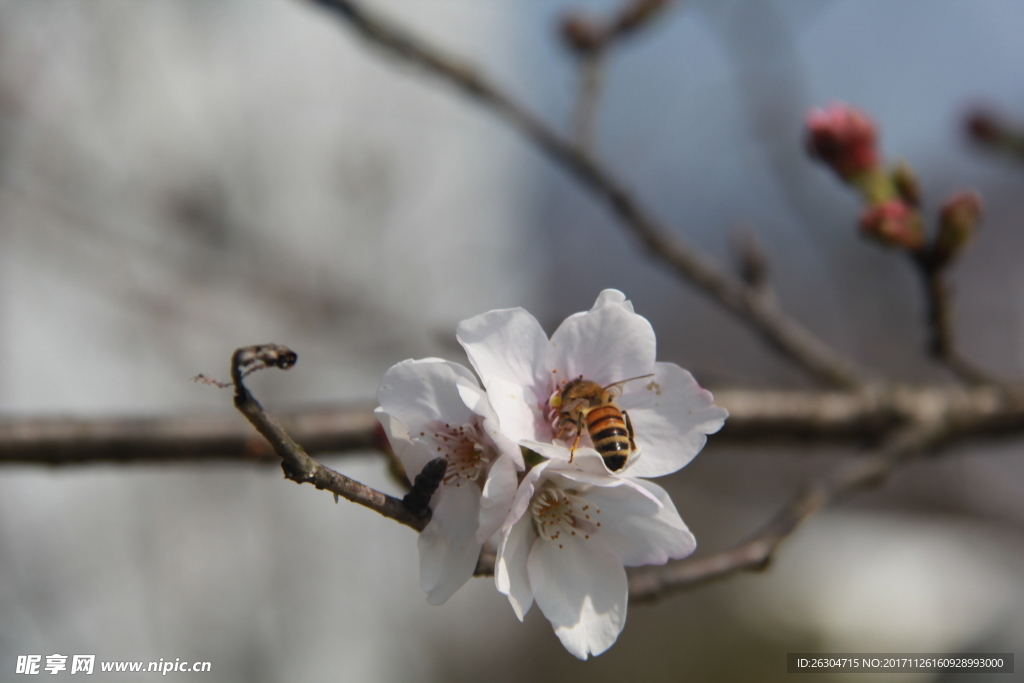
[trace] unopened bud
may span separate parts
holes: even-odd
[[[953,196],[942,207],[940,211],[938,233],[935,244],[935,252],[936,258],[943,262],[948,261],[961,251],[969,242],[973,234],[976,230],[982,214],[982,204],[979,196],[973,192],[964,192]]]
[[[578,54],[587,54],[597,51],[602,45],[605,39],[604,31],[592,20],[578,12],[570,11],[565,14],[561,22],[559,32],[565,45]]]
[[[968,114],[967,121],[967,130],[971,137],[982,143],[997,143],[1004,135],[1003,125],[993,114],[987,111],[979,109]]]
[[[810,154],[834,170],[841,179],[849,181],[876,168],[878,164],[878,155],[876,147],[876,129],[870,118],[861,111],[837,102],[824,109],[813,109],[806,118],[806,145]]]
[[[920,186],[917,177],[913,170],[906,161],[901,160],[893,169],[891,175],[893,185],[899,197],[903,199],[905,203],[913,207],[918,207],[920,204]]]
[[[967,117],[967,131],[974,141],[987,147],[1010,155],[1019,160],[1024,158],[1024,131],[1018,126],[1011,124],[997,115],[983,110],[976,110]]]
[[[860,220],[860,230],[866,236],[875,240],[884,245],[914,251],[921,249],[924,241],[923,229],[920,218],[916,211],[900,200],[890,200],[885,202],[867,207],[862,214]]]

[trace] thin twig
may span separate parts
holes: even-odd
[[[285,477],[297,483],[308,483],[375,511],[382,515],[419,531],[424,529],[430,515],[417,515],[410,511],[401,500],[378,491],[324,466],[308,455],[265,411],[244,385],[243,377],[261,367],[278,367],[287,370],[295,361],[295,354],[286,348],[278,345],[262,345],[237,349],[232,357],[231,375],[235,391],[234,405],[270,444],[281,460]]]
[[[928,422],[910,426],[898,432],[881,448],[871,454],[845,464],[829,475],[812,483],[792,500],[751,539],[729,550],[708,556],[682,560],[660,566],[634,570],[630,576],[630,600],[637,601],[655,599],[675,590],[690,588],[743,571],[761,571],[767,567],[781,543],[812,515],[835,498],[855,490],[879,484],[902,464],[941,441],[945,437],[943,424]]]
[[[592,153],[594,133],[599,101],[603,88],[606,58],[610,50],[624,39],[651,25],[658,16],[662,16],[673,0],[628,0],[607,20],[596,20],[572,10],[564,16],[561,25],[561,35],[563,42],[577,59],[579,84],[573,118],[572,135],[575,144],[582,150]]]
[[[1024,162],[1024,127],[1011,123],[998,114],[985,110],[977,110],[969,115],[966,122],[966,128],[969,135],[976,143],[991,151],[1001,154],[1017,162]]]
[[[594,149],[594,142],[596,119],[604,78],[604,52],[596,52],[580,56],[579,61],[579,88],[573,115],[573,136],[575,143],[580,149],[592,154]]]
[[[930,256],[930,252],[924,252],[915,259],[924,284],[927,302],[928,340],[928,349],[931,356],[965,382],[975,385],[996,384],[998,380],[975,365],[960,353],[956,340],[953,325],[953,308],[951,291],[945,279],[946,263],[937,263]]]
[[[605,202],[655,259],[713,298],[760,334],[762,338],[814,376],[841,387],[859,387],[865,384],[864,374],[854,362],[823,342],[802,325],[697,249],[677,236],[670,239],[671,231],[638,202],[634,195],[607,170],[569,140],[564,139],[516,100],[488,80],[475,68],[463,61],[451,57],[350,0],[312,0],[336,13],[368,40],[403,60],[416,65],[451,84],[499,116]]]

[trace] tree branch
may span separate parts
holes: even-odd
[[[359,504],[420,532],[429,520],[429,515],[416,515],[401,500],[380,492],[324,466],[308,455],[275,421],[270,418],[244,385],[243,378],[253,371],[272,366],[284,369],[290,368],[297,360],[296,354],[283,346],[268,344],[237,349],[232,356],[231,376],[235,392],[234,405],[270,444],[276,454],[280,456],[285,477],[297,483],[309,483],[320,489],[325,489],[352,502]]]
[[[610,18],[597,21],[575,11],[568,12],[562,19],[560,32],[563,42],[577,59],[579,86],[573,117],[572,133],[575,143],[580,150],[592,151],[595,122],[604,79],[604,67],[606,56],[612,47],[622,40],[650,25],[658,16],[662,16],[673,0],[627,0]]]
[[[604,80],[604,52],[598,52],[580,56],[578,65],[579,73],[578,77],[579,81],[578,92],[573,115],[573,137],[577,146],[588,153],[593,153],[594,147],[594,136],[598,107]]]
[[[857,443],[883,436],[898,427],[938,413],[950,422],[950,438],[1024,431],[1024,388],[1011,390],[993,386],[935,386],[927,387],[893,386],[870,392],[732,389],[715,391],[715,402],[731,412],[725,426],[713,441],[717,444],[732,442],[759,443],[794,440]],[[218,461],[270,464],[280,461],[268,443],[252,434],[250,426],[231,415],[201,415],[154,418],[8,418],[0,421],[0,464],[79,465],[110,463],[129,464]],[[319,407],[282,414],[279,420],[281,428],[303,444],[308,453],[328,454],[387,449],[387,442],[369,404]]]
[[[927,303],[927,314],[929,338],[928,345],[929,352],[933,358],[944,365],[960,379],[970,384],[980,385],[997,383],[996,379],[976,366],[961,354],[957,345],[953,326],[952,297],[945,276],[945,266],[929,263],[928,258],[918,258],[918,265],[924,284]]]
[[[1002,154],[1017,162],[1024,162],[1024,127],[1010,122],[1000,115],[984,109],[980,109],[971,113],[966,120],[966,130],[969,136],[978,144],[991,151]]]
[[[699,288],[748,325],[775,348],[817,378],[842,387],[859,387],[865,383],[863,373],[853,361],[827,345],[802,325],[690,244],[677,237],[669,238],[670,230],[658,220],[608,171],[571,141],[563,138],[516,100],[488,80],[469,64],[449,56],[351,0],[311,0],[334,12],[367,39],[402,60],[416,65],[456,87],[469,97],[492,111],[536,146],[604,202],[656,260],[680,277]]]
[[[631,602],[655,599],[671,591],[690,588],[743,571],[761,571],[766,569],[781,543],[812,515],[835,498],[855,490],[880,484],[898,467],[925,450],[936,445],[945,438],[945,427],[939,422],[922,422],[898,431],[881,449],[845,464],[829,475],[813,482],[797,495],[751,539],[729,550],[704,557],[690,558],[655,567],[649,567],[632,571],[629,579]]]
[[[1024,428],[1024,397],[1019,393],[1010,394],[993,387],[943,394],[941,389],[930,389],[934,394],[918,394],[909,421],[891,431],[880,448],[849,461],[830,474],[812,483],[796,496],[751,539],[729,550],[704,557],[690,558],[660,566],[633,570],[630,579],[630,599],[642,600],[654,598],[667,591],[695,586],[745,570],[754,571],[764,569],[783,540],[795,531],[806,519],[832,500],[846,493],[881,482],[897,468],[924,451],[942,446],[957,438],[972,434],[989,433],[1010,429],[1019,432]],[[799,399],[785,406],[786,401],[758,401],[764,411],[762,419],[754,417],[750,426],[774,413],[782,417],[804,404]],[[855,414],[845,410],[854,404],[844,404],[842,395],[836,394],[836,404],[820,412],[838,418]],[[483,575],[493,572],[493,557],[482,556],[476,572]],[[906,400],[915,395],[911,393],[895,401]]]
[[[226,413],[221,415],[204,414],[161,417],[134,417],[78,418],[44,417],[9,418],[0,420],[0,463],[17,463],[51,465],[80,465],[104,463],[136,464],[211,461],[234,461],[257,464],[271,464],[281,462],[269,444],[253,432],[250,425],[232,414]],[[296,437],[310,453],[330,453],[385,449],[386,440],[370,406],[339,405],[317,407],[285,414],[278,419],[282,428]]]

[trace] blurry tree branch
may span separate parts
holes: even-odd
[[[232,413],[219,415],[203,414],[159,417],[49,418],[29,417],[0,419],[0,462],[60,465],[106,463],[134,464],[207,461],[231,461],[272,464],[281,461],[268,443],[253,432],[250,425]],[[383,448],[384,436],[370,406],[339,405],[312,408],[281,415],[278,420],[283,429],[294,435],[308,453],[331,453]]]
[[[976,366],[968,359],[962,355],[956,342],[953,325],[953,307],[952,296],[943,268],[930,268],[922,265],[921,274],[924,284],[928,309],[927,314],[929,336],[928,349],[933,358],[943,364],[958,377],[971,384],[995,383],[996,379]]]
[[[795,496],[752,538],[728,550],[701,557],[692,557],[658,566],[652,566],[635,569],[630,572],[630,599],[643,601],[654,599],[674,590],[693,587],[743,571],[761,571],[766,569],[779,546],[809,517],[836,498],[859,489],[880,485],[899,467],[920,454],[943,444],[950,436],[950,426],[939,415],[920,418],[913,423],[893,432],[878,449],[848,461],[826,476],[811,482]],[[476,569],[478,576],[493,573],[493,556],[484,555]]]
[[[774,347],[817,378],[842,387],[858,387],[865,383],[864,375],[854,362],[821,340],[800,323],[786,314],[774,301],[765,297],[678,236],[670,237],[671,231],[648,211],[629,190],[604,167],[572,141],[561,136],[511,96],[489,81],[472,65],[448,55],[350,0],[313,0],[342,18],[365,38],[394,55],[423,69],[455,86],[471,98],[490,109],[608,204],[610,208],[641,242],[656,260],[709,295],[756,331]]]
[[[643,601],[657,598],[671,591],[693,587],[743,571],[761,571],[766,569],[781,543],[812,515],[835,498],[858,489],[879,485],[902,464],[939,444],[946,436],[947,426],[939,419],[925,419],[896,432],[878,449],[844,464],[829,474],[812,482],[792,499],[752,538],[729,550],[702,557],[688,558],[672,562],[662,566],[648,567],[632,571],[630,577],[630,599]]]
[[[967,134],[977,144],[986,149],[1005,156],[1017,162],[1024,162],[1024,128],[1018,124],[1007,121],[1003,116],[985,109],[978,109],[968,115],[965,126]]]
[[[579,84],[572,125],[575,143],[581,149],[593,154],[593,143],[598,107],[605,77],[604,60],[603,52],[595,52],[579,56]]]
[[[949,438],[1024,431],[1024,389],[1004,389],[994,386],[881,386],[866,392],[838,391],[732,389],[715,391],[715,402],[729,410],[731,416],[713,442],[764,443],[793,440],[810,440],[849,444],[882,438],[896,428],[940,414],[947,423]],[[48,465],[112,463],[137,464],[171,462],[232,461],[251,463],[278,463],[274,449],[253,434],[249,425],[230,414],[128,418],[6,418],[0,421],[0,463]],[[328,454],[386,449],[386,440],[372,411],[372,405],[323,406],[283,413],[277,422],[307,453]]]
[[[623,39],[650,25],[671,4],[673,0],[628,0],[608,19],[598,20],[576,11],[567,12],[561,21],[560,32],[563,43],[576,57],[579,71],[579,87],[573,119],[573,133],[576,144],[583,150],[592,150],[593,131],[604,78],[605,57],[609,50]]]

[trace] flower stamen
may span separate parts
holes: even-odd
[[[566,491],[553,486],[548,486],[537,493],[532,502],[530,510],[535,528],[540,538],[558,542],[565,531],[569,536],[582,536],[587,541],[600,525],[595,523],[589,513],[591,509],[586,500],[575,491]]]
[[[474,424],[452,425],[446,423],[433,426],[434,431],[424,436],[435,444],[435,451],[448,460],[448,467],[442,483],[460,486],[465,482],[473,482],[479,479],[490,460],[490,451],[482,444],[483,436]]]

